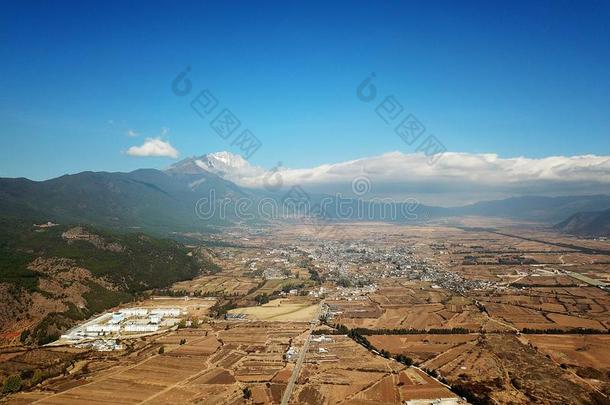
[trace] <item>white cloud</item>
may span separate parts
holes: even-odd
[[[126,133],[127,136],[131,137],[135,137],[139,136],[139,133],[131,129],[129,129]]]
[[[444,205],[449,205],[517,195],[553,195],[610,193],[610,157],[592,155],[570,156],[554,156],[536,159],[523,157],[501,158],[495,154],[478,154],[446,152],[435,165],[429,165],[424,153],[406,154],[399,152],[392,152],[381,155],[309,168],[295,169],[279,168],[284,187],[299,185],[310,192],[350,193],[352,180],[359,176],[366,176],[372,184],[370,197],[394,197],[415,196],[426,202]],[[244,187],[263,188],[266,170],[256,167],[249,167],[228,174],[227,178]]]
[[[176,158],[179,156],[179,152],[168,142],[170,141],[164,141],[159,138],[147,138],[144,143],[140,146],[132,146],[127,150],[127,154],[131,156],[146,157],[154,156],[155,157],[167,157]]]

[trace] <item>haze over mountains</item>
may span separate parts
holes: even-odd
[[[0,178],[0,208],[7,216],[28,218],[39,221],[53,221],[63,223],[82,223],[113,228],[135,228],[163,234],[174,231],[196,231],[238,222],[258,222],[266,220],[256,208],[264,201],[281,202],[293,189],[274,178],[269,178],[269,187],[250,188],[238,185],[235,179],[275,176],[278,172],[252,166],[240,156],[225,151],[181,160],[165,170],[142,169],[127,173],[84,172],[39,182],[21,178]],[[401,200],[392,203],[376,200],[372,192],[367,195],[346,194],[326,205],[323,214],[327,219],[358,220],[427,221],[434,218],[469,215],[511,218],[553,224],[563,221],[572,215],[578,214],[558,227],[563,231],[586,235],[602,235],[608,232],[608,215],[595,215],[590,213],[610,209],[610,195],[557,196],[522,196],[451,207],[440,207],[409,200],[408,215],[400,215]],[[225,200],[225,212],[214,212],[204,218],[196,213],[196,205],[203,199],[209,203],[210,198],[214,198],[217,208]],[[374,214],[366,217],[342,209],[342,205],[356,207],[360,204]],[[306,191],[312,206],[326,198],[326,193]],[[399,215],[388,217],[383,210],[389,203]],[[235,211],[241,200],[243,206],[237,210],[249,214],[241,217]],[[284,171],[279,171],[283,178]]]
[[[610,209],[602,211],[590,212],[580,212],[572,215],[564,221],[557,224],[555,228],[563,232],[576,235],[589,236],[610,236]]]
[[[370,186],[366,194],[357,196],[364,199],[373,197],[400,200],[415,198],[424,204],[445,207],[460,206],[487,200],[497,200],[515,196],[533,195],[554,196],[589,195],[610,192],[610,159],[605,156],[588,155],[576,156],[550,156],[542,158],[527,158],[523,157],[503,158],[491,153],[480,153],[446,152],[433,160],[421,153],[404,153],[396,151],[347,161],[326,163],[311,167],[295,168],[285,167],[280,161],[271,169],[253,165],[239,156],[228,152],[221,152],[185,159],[173,165],[170,170],[183,170],[190,167],[189,172],[205,170],[218,174],[244,188],[259,189],[267,188],[269,182],[281,175],[282,185],[287,187],[300,186],[312,193],[353,195],[350,182],[355,178],[366,178]]]

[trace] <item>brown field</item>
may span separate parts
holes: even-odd
[[[244,314],[249,319],[265,321],[295,321],[300,322],[312,320],[317,312],[319,307],[318,303],[306,297],[294,297],[292,298],[282,298],[274,300],[262,305],[235,309],[228,311],[232,314]]]
[[[422,362],[430,359],[455,347],[476,341],[479,334],[468,334],[462,335],[458,334],[444,335],[424,335],[414,334],[412,335],[377,335],[367,336],[368,340],[379,349],[384,349],[393,354],[404,354],[418,362]]]
[[[501,294],[487,295],[480,295],[479,300],[485,307],[490,317],[507,322],[517,328],[551,329],[589,328],[603,330],[607,329],[610,324],[610,298],[608,294],[597,288],[591,287],[536,287],[515,294],[505,291]]]
[[[610,335],[528,335],[524,337],[539,350],[544,353],[550,355],[556,362],[581,367],[589,367],[604,370],[610,369]]]
[[[588,403],[591,387],[579,377],[562,369],[554,362],[527,345],[522,344],[515,336],[508,334],[493,334],[480,337],[477,342],[458,346],[424,363],[423,366],[436,369],[453,384],[461,384],[501,403],[529,404],[534,400],[549,403]]]
[[[419,370],[414,368],[410,368],[403,371],[398,378],[399,391],[401,400],[424,399],[449,398],[455,397],[455,395],[446,388],[442,386],[436,381],[426,374]]]
[[[542,329],[549,329],[557,326],[558,325],[548,319],[540,312],[533,309],[507,304],[500,304],[483,302],[484,305],[490,317],[508,322],[519,329],[527,328]]]
[[[474,305],[474,300],[454,295],[445,289],[433,289],[426,283],[419,283],[403,280],[400,287],[384,287],[369,296],[369,299],[355,301],[337,300],[326,300],[328,304],[335,306],[341,313],[333,321],[351,327],[361,327],[375,329],[411,329],[426,330],[438,328],[451,328],[460,327],[475,331],[480,330],[503,330],[507,328],[493,322]]]
[[[114,355],[112,365],[93,372],[85,372],[77,384],[65,384],[69,377],[47,382],[40,390],[14,395],[10,401],[16,403],[70,404],[91,403],[138,403],[144,401],[148,403],[191,402],[204,397],[207,403],[230,403],[242,397],[242,387],[248,386],[256,390],[257,397],[267,403],[286,385],[273,379],[285,369],[291,367],[282,359],[291,339],[296,338],[309,327],[307,323],[252,323],[232,324],[221,322],[211,327],[207,325],[198,329],[181,329],[161,337],[149,339],[146,346],[133,353],[121,353]],[[157,348],[165,347],[165,352],[159,355]],[[187,339],[185,344],[179,345],[180,339]],[[99,357],[91,363],[101,361]]]
[[[345,336],[331,336],[333,342],[323,342],[311,345],[306,357],[306,362],[297,382],[291,403],[324,404],[333,404],[341,402],[354,403],[401,403],[406,400],[416,398],[420,399],[427,398],[454,397],[456,396],[439,383],[418,370],[411,368],[407,368],[399,363],[375,355]],[[326,349],[326,353],[319,353],[319,347]]]
[[[306,225],[286,226],[254,233],[235,228],[223,236],[231,245],[209,248],[210,255],[222,271],[173,285],[174,290],[223,296],[219,304],[229,303],[237,307],[231,313],[248,313],[247,321],[207,319],[199,329],[180,329],[157,336],[130,340],[126,351],[104,353],[55,348],[0,353],[3,375],[26,369],[68,365],[67,375],[54,377],[28,391],[9,397],[10,403],[157,403],[244,404],[243,387],[252,390],[251,404],[279,403],[295,366],[283,358],[288,346],[302,347],[320,299],[330,306],[334,316],[328,323],[355,327],[397,329],[467,328],[472,334],[367,335],[368,340],[378,349],[409,356],[423,368],[435,370],[453,386],[462,387],[488,403],[511,404],[572,404],[605,403],[610,394],[609,335],[544,335],[516,334],[518,329],[568,329],[579,327],[603,330],[610,326],[610,295],[594,285],[596,280],[610,280],[610,256],[586,253],[554,242],[609,249],[609,243],[577,239],[529,224],[514,224],[506,220],[470,217],[441,220],[432,225],[410,226],[376,223],[335,224],[339,232],[324,240]],[[454,396],[446,387],[417,368],[411,368],[367,350],[346,336],[329,335],[332,341],[312,341],[291,397],[290,404],[352,403],[357,404],[401,403],[405,400]],[[203,317],[216,300],[168,300],[150,301],[150,305],[183,306]],[[289,296],[276,300],[282,287],[294,283],[303,283],[305,292],[320,293],[320,298]],[[269,305],[254,305],[254,296],[261,294],[275,295]],[[468,226],[491,226],[511,237],[489,230],[456,228],[459,223]],[[321,285],[309,279],[308,269],[315,268],[324,281]],[[409,266],[397,269],[394,261],[404,259]],[[264,270],[277,269],[280,279]],[[524,240],[519,237],[535,238],[541,241]]]

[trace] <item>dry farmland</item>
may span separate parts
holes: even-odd
[[[332,340],[311,345],[305,359],[306,364],[299,377],[291,403],[304,403],[313,405],[322,403],[333,404],[345,402],[366,404],[381,403],[401,403],[409,399],[442,398],[457,398],[457,396],[441,384],[417,369],[407,368],[399,363],[375,355],[345,336],[331,336]]]
[[[528,335],[523,337],[540,352],[550,356],[557,363],[562,364],[574,369],[579,376],[600,381],[610,381],[610,335]]]
[[[382,348],[393,354],[404,354],[416,361],[421,363],[431,359],[457,347],[472,343],[476,341],[479,335],[477,334],[412,334],[408,335],[376,335],[368,336],[368,340],[377,348]]]
[[[397,404],[412,400],[451,398],[458,402],[458,393],[488,404],[607,404],[610,400],[610,296],[601,283],[610,279],[609,256],[590,249],[610,249],[607,242],[579,240],[528,224],[469,217],[416,226],[375,223],[332,224],[337,232],[327,237],[312,234],[306,225],[280,226],[270,231],[236,229],[214,238],[228,243],[206,248],[211,260],[218,265],[217,271],[175,284],[172,290],[192,296],[188,299],[149,300],[139,306],[188,306],[188,313],[205,321],[197,328],[174,329],[160,335],[122,341],[124,351],[101,353],[62,347],[0,353],[5,376],[27,363],[28,369],[67,366],[67,375],[57,374],[31,389],[10,397],[10,403],[80,404],[85,402],[133,404],[140,403],[280,404],[284,392],[291,392],[289,404]],[[325,324],[309,323],[319,312]],[[309,335],[311,327],[326,336]],[[250,398],[244,399],[244,389],[249,388]]]
[[[310,299],[303,297],[295,297],[293,298],[280,298],[259,306],[249,307],[230,310],[229,313],[234,314],[241,314],[245,315],[247,319],[266,321],[310,321],[315,315],[320,305]]]
[[[420,283],[409,281],[393,280],[394,284],[405,284],[399,287],[384,287],[371,294],[365,299],[357,301],[337,300],[327,300],[326,303],[335,306],[341,313],[336,317],[335,322],[351,327],[359,327],[375,329],[413,329],[422,330],[440,328],[463,328],[471,330],[489,329],[496,330],[506,328],[496,324],[477,308],[474,300],[454,295],[449,291],[439,288],[431,289],[428,283]]]
[[[126,353],[107,360],[106,368],[97,364],[98,371],[81,374],[80,378],[61,378],[55,381],[50,381],[40,389],[12,397],[12,403],[71,404],[86,403],[140,403],[195,402],[204,398],[207,403],[232,403],[242,397],[242,389],[247,386],[256,391],[261,403],[272,403],[285,387],[285,371],[290,371],[291,367],[282,357],[291,341],[303,333],[309,326],[304,323],[289,323],[275,322],[262,324],[251,323],[235,325],[227,323],[219,323],[195,329],[182,329],[150,340],[147,345],[131,353]],[[75,384],[66,384],[66,380],[74,380]],[[159,353],[159,347],[164,347],[164,353]]]
[[[424,363],[423,366],[436,369],[453,384],[462,384],[481,394],[502,402],[530,403],[540,401],[555,401],[555,403],[585,403],[591,389],[585,381],[567,371],[563,370],[555,363],[531,347],[523,344],[515,336],[504,334],[481,336],[476,343],[457,347]],[[559,379],[562,384],[556,384]]]

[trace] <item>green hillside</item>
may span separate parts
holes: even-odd
[[[199,257],[188,255],[189,250],[174,240],[153,238],[141,233],[127,233],[123,234],[97,230],[89,227],[78,228],[62,225],[45,228],[35,227],[31,221],[2,218],[0,222],[0,286],[8,286],[8,296],[0,297],[0,306],[6,310],[2,320],[5,324],[12,320],[29,319],[33,295],[37,294],[66,304],[66,311],[48,313],[31,332],[31,341],[45,344],[77,321],[126,301],[147,290],[167,287],[175,282],[192,278],[201,272],[213,269],[214,265]],[[40,287],[40,281],[65,283],[67,278],[66,288],[72,284],[69,277],[75,277],[74,283],[79,283],[87,291],[82,294],[87,306],[77,308],[73,303],[74,299]],[[91,274],[84,278],[62,274],[62,266],[49,270],[43,266],[53,260],[70,264],[71,269],[85,268]],[[69,239],[62,233],[79,228],[85,236],[90,234],[95,243],[88,240]],[[43,265],[37,266],[32,264],[36,260]]]

